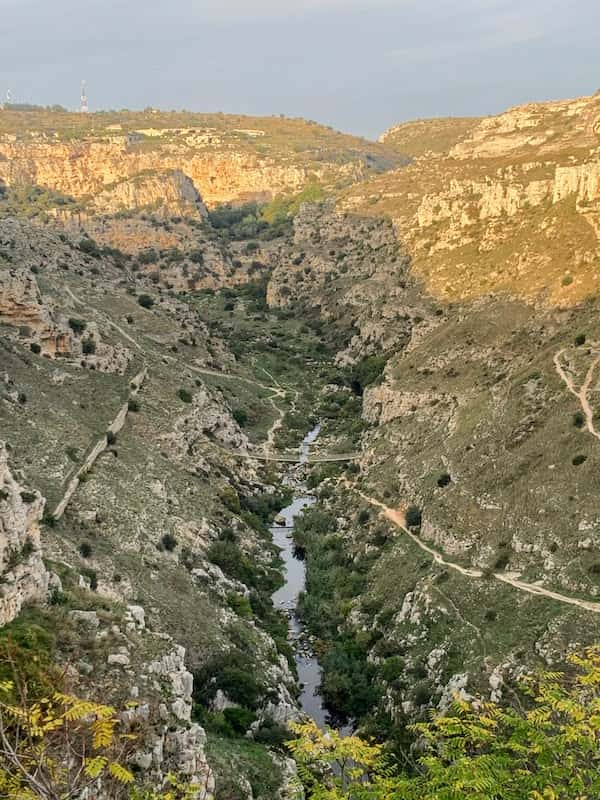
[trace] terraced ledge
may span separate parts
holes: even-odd
[[[53,517],[57,520],[61,518],[80,484],[81,476],[90,471],[100,454],[108,448],[108,432],[116,434],[122,430],[129,412],[129,401],[137,396],[147,376],[147,370],[145,366],[131,382],[131,390],[126,401],[120,409],[117,415],[107,428],[107,432],[95,445],[83,463],[69,482],[62,498],[53,513]]]

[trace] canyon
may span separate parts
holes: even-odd
[[[600,95],[557,102],[529,104],[486,119],[421,120],[392,127],[374,144],[302,120],[140,112],[70,115],[61,111],[0,111],[0,644],[15,640],[24,662],[34,649],[44,663],[62,665],[81,694],[108,697],[132,728],[143,724],[146,736],[132,758],[145,786],[158,786],[172,771],[201,785],[201,798],[274,800],[299,796],[296,767],[285,746],[289,726],[323,701],[330,722],[377,738],[394,756],[413,757],[411,725],[448,709],[454,696],[507,702],[521,676],[541,667],[559,669],[569,654],[597,643],[600,630],[600,515],[597,508],[600,327],[598,308],[600,209]],[[284,566],[301,556],[307,581],[294,606],[305,636],[297,638],[272,598],[285,594]],[[318,703],[302,690],[298,657],[307,644],[321,671]],[[291,505],[290,468],[309,503],[284,534],[272,522]],[[308,462],[298,456],[300,443],[319,425]]]

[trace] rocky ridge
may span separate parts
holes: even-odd
[[[449,119],[442,146],[435,152],[419,153],[408,168],[383,175],[348,190],[342,197],[342,207],[374,215],[389,214],[413,258],[414,268],[432,294],[446,301],[477,298],[486,294],[508,292],[528,299],[560,304],[575,304],[598,290],[600,249],[598,244],[600,187],[600,101],[598,95],[586,98],[518,107],[497,116],[464,125]],[[418,132],[435,140],[440,121],[421,122]],[[403,126],[385,137],[403,143]]]

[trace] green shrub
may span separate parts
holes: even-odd
[[[158,254],[154,248],[148,248],[139,252],[137,258],[139,263],[143,265],[147,265],[152,263],[156,263],[158,259]]]
[[[223,712],[225,719],[235,734],[240,735],[244,735],[256,720],[256,714],[248,708],[240,708],[235,707],[225,709]]]
[[[579,333],[575,338],[574,342],[575,346],[581,346],[585,344],[586,340],[586,335],[582,333]]]
[[[161,538],[160,543],[163,549],[169,552],[173,552],[177,545],[177,541],[176,537],[172,534],[167,532]]]
[[[443,488],[447,486],[451,483],[451,478],[450,474],[446,472],[442,474],[438,477],[437,482],[438,487]]]
[[[229,509],[232,513],[237,514],[241,513],[241,505],[239,497],[234,488],[230,486],[225,486],[219,493],[219,498],[225,507]]]
[[[365,509],[362,509],[359,513],[357,519],[357,520],[360,525],[364,525],[369,522],[370,516],[369,511]]]
[[[85,330],[88,324],[83,320],[76,318],[70,318],[68,321],[69,326],[73,332],[77,335],[81,335]]]
[[[414,505],[410,505],[406,512],[405,518],[407,526],[411,528],[419,528],[422,523],[422,511],[418,506]]]
[[[574,426],[580,429],[584,427],[585,423],[585,418],[584,414],[580,411],[574,413],[573,418],[573,422]]]
[[[188,389],[184,388],[180,388],[178,392],[178,396],[181,401],[185,403],[192,403],[193,397],[191,393]]]
[[[141,405],[140,407],[140,402],[136,399],[131,397],[128,401],[128,411],[130,412],[137,413],[140,411]]]
[[[87,559],[91,557],[93,550],[92,546],[87,542],[82,542],[79,547],[79,552],[82,557]]]
[[[361,395],[366,387],[374,383],[380,379],[386,366],[387,360],[386,356],[368,356],[357,365],[351,378],[351,386],[355,393]]]
[[[34,342],[30,344],[30,348],[31,352],[37,355],[41,354],[41,347],[38,343]]]
[[[238,580],[247,586],[256,587],[258,583],[258,576],[255,565],[252,560],[242,553],[235,542],[223,540],[219,540],[212,543],[208,551],[207,556],[210,561],[220,567],[225,574],[231,578]]]
[[[98,586],[98,580],[96,571],[91,569],[86,568],[81,570],[82,575],[88,578],[90,582],[90,588],[92,591],[96,591]]]
[[[112,430],[108,430],[106,435],[107,443],[109,446],[113,446],[116,442],[117,440],[117,436]]]
[[[240,427],[244,427],[248,421],[248,414],[244,409],[240,408],[235,408],[232,412],[233,417]]]
[[[429,704],[433,695],[432,687],[428,681],[423,680],[414,685],[411,692],[411,697],[416,706],[423,706]]]
[[[36,493],[28,491],[21,491],[20,496],[23,502],[27,504],[30,504],[35,501],[37,497]]]
[[[93,338],[89,337],[87,339],[83,340],[82,345],[82,351],[84,355],[92,355],[96,353],[96,343]]]
[[[509,555],[506,553],[501,553],[496,560],[494,567],[494,571],[504,571],[509,563]]]
[[[403,673],[405,665],[404,659],[399,656],[393,656],[386,659],[380,669],[381,676],[387,683],[391,683],[401,677]]]
[[[227,602],[230,608],[239,616],[243,618],[252,618],[253,614],[252,607],[249,599],[243,595],[235,593],[230,593],[227,597]]]
[[[88,255],[98,258],[101,256],[102,252],[97,243],[92,239],[88,237],[85,237],[80,240],[79,245],[80,251]]]
[[[587,456],[583,454],[577,454],[572,460],[572,464],[576,466],[578,466],[582,464],[587,460]]]
[[[138,296],[137,301],[140,306],[146,309],[150,309],[154,304],[154,299],[150,295],[146,294],[142,294]]]
[[[280,724],[269,718],[263,721],[261,726],[258,731],[254,734],[254,741],[270,748],[282,749],[287,741],[290,739],[290,734],[286,726]]]

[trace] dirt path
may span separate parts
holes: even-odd
[[[93,312],[101,314],[101,315],[108,324],[119,332],[122,336],[139,350],[142,349],[140,345],[120,326],[111,319],[103,312],[85,302],[75,295],[73,291],[69,287],[65,286],[65,290],[74,302],[79,305],[88,309]]]
[[[107,436],[105,434],[94,446],[83,463],[69,482],[62,498],[53,513],[53,517],[58,520],[62,517],[67,507],[80,484],[81,476],[90,470],[102,452],[106,450],[108,446]],[[145,368],[131,380],[131,390],[126,402],[122,405],[117,415],[107,428],[107,432],[109,431],[116,434],[122,430],[129,412],[129,401],[136,397],[143,384],[147,374],[147,369]]]
[[[579,389],[576,388],[573,377],[562,364],[561,360],[566,350],[562,349],[554,355],[554,362],[556,371],[567,387],[570,393],[574,395],[579,401],[585,417],[587,430],[595,437],[600,440],[600,432],[595,428],[594,421],[594,411],[590,405],[588,397],[596,368],[600,361],[600,354],[595,358],[589,366],[583,383]]]
[[[276,414],[276,418],[267,433],[267,437],[263,445],[263,449],[266,453],[274,448],[274,442],[277,431],[281,428],[284,419],[285,413],[276,403],[276,398],[283,399],[286,395],[286,390],[277,383],[274,378],[267,373],[272,379],[276,385],[268,385],[252,379],[232,373],[220,372],[220,371],[207,368],[203,368],[189,364],[185,366],[197,373],[225,379],[240,381],[247,384],[261,388],[271,393],[268,397],[264,398],[271,404]]]
[[[373,506],[379,508],[387,519],[402,530],[421,549],[429,554],[435,562],[470,578],[484,578],[483,570],[472,568],[466,568],[454,562],[446,560],[440,553],[428,545],[419,537],[406,527],[404,512],[389,507],[377,500],[368,496],[348,483],[347,485],[351,488],[364,500]],[[490,577],[526,593],[551,599],[561,603],[574,606],[595,613],[600,613],[600,603],[578,599],[542,587],[538,585],[525,582],[520,580],[517,575],[509,573],[493,572]]]

